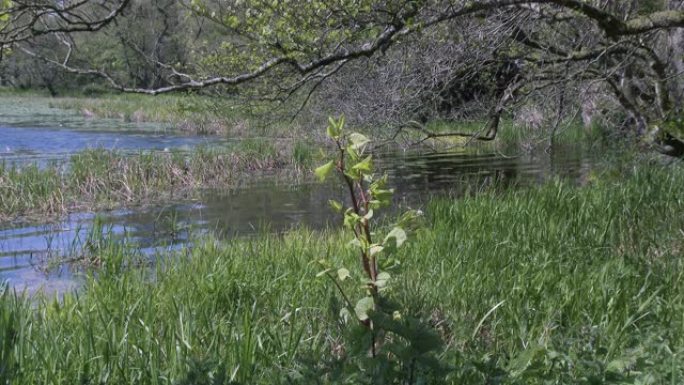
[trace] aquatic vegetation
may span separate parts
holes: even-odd
[[[221,98],[198,95],[162,95],[152,98],[135,94],[106,94],[102,96],[82,96],[53,98],[46,102],[52,107],[74,111],[88,118],[111,118],[133,123],[154,122],[170,125],[172,129],[195,134],[216,134],[231,137],[250,137],[254,136],[287,137],[301,136],[298,127],[292,124],[265,124],[259,116],[266,110],[262,107],[254,106],[248,107],[230,98]]]
[[[274,145],[264,140],[258,148],[252,143],[243,144],[237,141],[230,148],[210,147],[199,147],[190,152],[177,151],[125,153],[100,149],[85,150],[72,156],[66,164],[41,167],[34,164],[24,165],[0,164],[0,220],[7,220],[21,216],[32,215],[46,216],[59,215],[72,211],[116,207],[123,204],[147,202],[162,199],[176,199],[185,197],[200,188],[215,187],[229,187],[252,177],[254,172],[269,174],[302,174],[310,168],[313,158],[303,159],[293,167],[294,158],[291,152],[291,146],[283,146],[277,152]]]
[[[583,188],[559,181],[538,188],[488,193],[458,200],[438,199],[424,208],[427,223],[396,253],[400,272],[386,293],[399,303],[401,314],[412,314],[432,327],[444,342],[436,356],[445,368],[443,383],[467,384],[626,383],[680,383],[684,377],[684,259],[684,201],[678,193],[684,183],[684,170],[678,165],[627,165],[621,170],[595,174]],[[354,248],[348,248],[348,231],[333,229],[318,231],[298,229],[287,234],[223,241],[211,239],[197,240],[192,247],[160,256],[152,269],[95,270],[79,293],[56,299],[15,295],[6,288],[0,298],[0,352],[3,364],[0,379],[11,384],[122,383],[153,384],[363,383],[358,370],[345,364],[354,350],[339,312],[345,307],[334,288],[315,278],[322,256],[335,266],[354,266],[360,257]],[[102,260],[126,260],[125,250],[105,247]]]

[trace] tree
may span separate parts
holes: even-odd
[[[7,49],[18,43],[32,40],[39,36],[82,31],[98,31],[113,22],[129,4],[131,0],[106,0],[96,3],[86,0],[63,0],[59,1],[43,0],[0,0],[0,48]]]
[[[476,60],[461,54],[458,61],[443,55],[446,77],[404,90],[413,90],[416,117],[419,121],[422,107],[433,104],[438,112],[448,115],[460,103],[476,100],[485,104],[489,122],[478,138],[486,140],[495,138],[502,115],[525,99],[553,92],[558,116],[562,115],[564,105],[589,90],[606,98],[620,108],[626,125],[638,136],[652,134],[659,150],[673,156],[684,157],[682,111],[682,29],[684,25],[684,12],[680,1],[526,0],[393,0],[385,1],[363,0],[248,0],[229,2],[214,0],[193,0],[182,3],[193,16],[209,24],[223,39],[215,46],[192,65],[180,66],[151,57],[165,81],[159,86],[138,86],[127,83],[125,78],[102,69],[77,65],[68,53],[62,60],[45,58],[47,62],[73,73],[100,77],[117,90],[151,94],[219,86],[235,87],[249,83],[249,90],[277,100],[300,95],[303,102],[327,80],[360,63],[415,49],[468,48],[474,37],[488,31],[486,38],[478,39],[485,45],[469,49],[477,51]],[[59,23],[50,12],[40,13],[44,26],[32,18],[9,13],[18,32],[5,34],[13,44],[28,40],[35,27],[35,34],[101,29],[120,13],[119,7],[110,6],[105,13],[80,2],[73,6],[96,11],[95,16],[85,13],[74,16],[71,11],[59,10]],[[467,80],[486,85],[483,94],[468,95]],[[421,36],[432,36],[440,41],[421,40]],[[123,7],[129,2],[121,0],[116,3]],[[90,20],[87,28],[80,19]],[[421,59],[411,61],[419,67]]]

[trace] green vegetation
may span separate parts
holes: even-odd
[[[147,96],[132,94],[105,94],[100,96],[80,97],[63,97],[50,100],[50,106],[62,109],[75,110],[87,117],[102,118],[115,118],[130,122],[150,122],[167,123],[179,130],[195,133],[227,134],[247,130],[245,121],[237,111],[235,106],[221,99],[214,99],[207,97],[180,95],[163,95],[153,98]]]
[[[391,230],[379,233],[376,229],[376,214],[382,208],[390,205],[393,191],[387,187],[387,175],[377,178],[374,173],[373,157],[366,152],[371,140],[358,132],[346,133],[344,116],[337,119],[330,118],[327,133],[330,139],[334,141],[337,154],[334,159],[315,169],[314,173],[322,182],[335,170],[349,191],[349,206],[334,200],[328,201],[333,209],[343,215],[344,227],[354,236],[349,244],[360,255],[355,269],[348,265],[340,265],[325,258],[318,260],[324,269],[316,275],[328,277],[343,299],[339,316],[353,332],[348,340],[341,342],[350,353],[345,358],[347,367],[358,367],[358,377],[369,383],[423,383],[427,378],[434,379],[441,368],[434,354],[441,347],[440,338],[435,330],[411,314],[404,313],[400,305],[388,295],[397,280],[398,262],[394,257],[396,253],[407,241],[407,231],[418,224],[422,213],[412,210],[404,212]],[[360,280],[362,294],[358,301],[359,282],[349,285],[348,281]]]
[[[295,139],[312,136],[302,125],[290,121],[271,123],[264,121],[265,106],[248,109],[237,100],[225,97],[212,97],[204,95],[166,94],[153,97],[136,94],[118,94],[105,93],[87,96],[78,95],[50,98],[38,96],[39,104],[67,111],[73,111],[87,118],[106,119],[118,119],[126,123],[158,123],[171,126],[173,130],[195,134],[215,134],[235,138],[248,138],[245,145],[249,147],[251,140],[260,141],[262,137],[290,138]],[[393,145],[407,146],[420,143],[437,148],[460,146],[519,146],[530,147],[540,144],[547,145],[552,135],[549,127],[539,127],[516,122],[509,118],[501,121],[496,138],[493,142],[481,142],[469,136],[441,136],[437,138],[427,138],[426,131],[408,128],[395,138],[398,142],[391,141]],[[427,131],[439,135],[456,132],[475,136],[484,134],[487,121],[449,121],[433,120],[424,127]],[[601,128],[585,129],[577,122],[562,122],[554,136],[556,142],[582,143],[601,139]],[[396,128],[373,125],[364,127],[361,131],[373,137],[386,137],[394,135]],[[26,94],[21,92],[5,92],[5,97],[15,99]],[[299,149],[295,149],[296,156],[304,155]],[[317,142],[322,138],[314,137]],[[270,147],[269,152],[276,151]],[[16,99],[9,102],[17,103]]]
[[[298,132],[293,124],[271,124],[261,121],[264,115],[264,108],[254,107],[250,108],[230,97],[214,97],[203,95],[161,95],[154,97],[135,94],[105,94],[100,95],[60,97],[47,100],[50,107],[76,111],[86,117],[99,118],[112,118],[134,123],[151,122],[169,124],[176,130],[197,134],[216,134],[232,137],[255,137],[262,136],[285,137],[295,137]]]
[[[588,187],[573,187],[563,182],[550,183],[538,189],[486,194],[457,201],[437,200],[425,208],[428,223],[395,255],[402,272],[386,292],[398,303],[402,314],[413,314],[439,334],[443,343],[436,355],[445,371],[413,380],[457,384],[638,383],[680,383],[684,377],[684,216],[684,201],[678,191],[684,183],[684,171],[679,164],[669,167],[626,164],[623,170],[605,172],[588,181]],[[354,330],[340,316],[343,300],[325,278],[315,279],[321,257],[339,266],[358,264],[358,253],[346,246],[348,238],[341,230],[314,232],[301,228],[283,236],[272,235],[224,242],[207,239],[175,254],[161,256],[151,269],[123,268],[140,257],[124,248],[98,247],[100,268],[91,274],[80,294],[66,294],[63,299],[26,298],[6,290],[0,299],[0,383],[23,384],[123,383],[150,384],[368,383],[367,374],[347,358],[365,353],[353,351]],[[356,291],[358,276],[345,280],[346,290]]]
[[[0,284],[0,385],[49,384],[511,384],[684,384],[684,169],[681,163],[621,162],[583,178],[581,187],[557,179],[536,189],[493,189],[458,200],[435,199],[424,208],[425,220],[415,210],[392,218],[375,216],[393,193],[375,173],[366,135],[342,135],[342,120],[332,120],[327,131],[339,155],[313,172],[321,179],[336,174],[349,194],[349,203],[330,201],[344,227],[315,231],[299,227],[286,234],[227,240],[200,238],[150,257],[132,241],[116,237],[98,219],[86,237],[50,263],[71,263],[84,278],[80,291],[53,298],[16,293]],[[311,131],[332,111],[342,113],[373,136],[443,148],[477,142],[528,149],[555,141],[604,140],[612,148],[633,144],[635,139],[672,158],[684,158],[681,114],[684,98],[684,12],[679,1],[536,0],[328,1],[113,0],[65,2],[0,0],[0,86],[63,96],[38,109],[28,103],[4,103],[3,125],[98,129],[93,118],[116,118],[116,127],[143,131],[167,128],[243,139],[221,148],[127,154],[98,149],[85,151],[58,165],[0,165],[0,221],[182,198],[204,187],[230,187],[259,173],[298,176],[325,157]],[[482,175],[488,185],[525,173],[524,164]],[[426,166],[399,170],[431,184],[443,179]],[[173,212],[168,215],[170,235],[184,230]],[[542,159],[550,171],[558,168],[555,155]],[[4,146],[10,157],[31,149]],[[440,161],[439,172],[459,172]],[[414,129],[396,130],[416,122]]]
[[[257,172],[268,174],[304,176],[314,159],[313,155],[306,157],[301,155],[308,144],[300,140],[296,146],[290,141],[282,140],[277,149],[271,142],[259,138],[231,143],[227,148],[217,147],[200,147],[188,153],[175,151],[165,152],[143,152],[133,155],[99,149],[86,150],[71,157],[66,164],[43,167],[33,164],[23,166],[0,164],[0,222],[23,216],[50,216],[63,214],[74,210],[110,208],[127,204],[185,197],[200,188],[213,187],[230,187]]]

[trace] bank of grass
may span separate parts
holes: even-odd
[[[395,276],[388,294],[402,305],[402,314],[413,314],[437,328],[445,343],[438,357],[447,370],[439,383],[456,384],[680,384],[684,378],[684,197],[684,171],[680,164],[669,168],[642,165],[596,175],[581,189],[562,182],[551,182],[539,188],[488,194],[457,200],[436,200],[425,209],[429,221],[401,251],[402,273]],[[63,299],[26,298],[6,290],[0,298],[0,383],[5,384],[126,384],[290,384],[365,383],[363,374],[349,364],[344,323],[339,319],[340,298],[327,281],[315,278],[318,258],[325,257],[352,267],[357,257],[346,246],[350,236],[337,230],[315,232],[298,228],[283,236],[270,235],[224,242],[208,239],[176,254],[160,256],[151,269],[127,269],[125,250],[113,247],[100,249],[100,268],[90,276],[79,294],[66,294]]]
[[[68,96],[49,99],[50,107],[76,111],[89,118],[109,118],[120,119],[127,122],[150,122],[166,124],[177,130],[194,134],[214,134],[232,137],[256,137],[260,136],[283,137],[297,137],[299,127],[290,123],[278,124],[263,122],[259,116],[263,116],[266,111],[265,107],[249,106],[227,97],[215,97],[203,95],[169,94],[153,96],[134,94],[98,94],[90,96]]]
[[[86,150],[72,156],[65,164],[42,166],[36,164],[20,165],[0,164],[0,222],[23,217],[41,218],[60,215],[79,210],[109,209],[129,204],[135,204],[187,197],[202,188],[221,187],[229,188],[253,179],[257,175],[293,178],[305,178],[319,156],[307,142],[282,141],[275,144],[269,139],[254,138],[221,147],[199,147],[189,152],[172,151],[164,152],[145,152],[130,154],[100,149]]]

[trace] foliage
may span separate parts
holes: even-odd
[[[440,199],[425,207],[427,225],[418,229],[416,239],[405,243],[394,255],[401,263],[401,274],[393,273],[390,286],[381,295],[394,298],[402,316],[414,315],[437,331],[444,343],[435,355],[446,367],[446,377],[426,384],[572,384],[681,383],[684,376],[684,280],[682,235],[684,202],[677,193],[684,180],[682,167],[625,163],[623,169],[592,174],[583,188],[559,181],[534,189],[490,193],[456,200]],[[312,231],[299,228],[288,233],[233,240],[197,239],[186,249],[161,254],[149,269],[113,269],[107,274],[97,270],[85,276],[82,289],[59,298],[40,296],[29,298],[6,289],[0,295],[0,352],[5,369],[3,385],[98,383],[175,384],[337,384],[368,379],[349,377],[386,358],[370,359],[367,340],[354,338],[369,333],[353,316],[348,324],[340,320],[340,293],[312,278],[320,268],[316,261],[326,255],[332,266],[348,266],[359,257],[357,248],[348,248],[349,230]],[[99,247],[102,261],[132,261],[125,248]],[[357,290],[362,268],[348,269],[355,276],[339,283],[358,300],[366,294]],[[393,340],[378,350],[386,352]]]
[[[338,153],[337,158],[319,167],[314,172],[322,182],[335,170],[340,176],[349,192],[350,206],[346,208],[341,202],[330,200],[331,207],[343,216],[344,227],[355,236],[348,245],[360,254],[360,269],[350,269],[344,266],[333,266],[330,261],[323,259],[318,262],[326,268],[316,275],[328,277],[339,291],[344,301],[339,313],[343,323],[350,327],[350,353],[348,359],[352,367],[359,366],[345,381],[352,383],[392,384],[396,383],[409,384],[420,383],[437,375],[440,366],[433,353],[442,346],[438,334],[427,325],[411,315],[402,313],[399,306],[388,297],[396,278],[392,277],[401,263],[392,256],[407,240],[407,231],[414,227],[421,213],[417,211],[408,211],[402,214],[397,224],[383,236],[372,225],[380,209],[390,205],[393,191],[387,187],[387,175],[377,178],[374,174],[372,154],[366,155],[370,140],[362,134],[345,132],[344,116],[337,119],[330,118],[326,133],[334,141]],[[356,301],[355,293],[360,285],[363,295]]]
[[[554,136],[561,121],[575,123],[579,111],[587,129],[597,120],[608,120],[610,127],[629,127],[634,135],[643,137],[654,123],[665,121],[682,110],[684,12],[675,0],[605,2],[596,0],[534,0],[524,7],[512,0],[473,1],[283,0],[247,0],[232,2],[213,0],[117,0],[100,9],[83,2],[64,9],[52,9],[63,17],[54,30],[38,28],[50,9],[43,1],[35,4],[36,18],[23,20],[20,4],[6,11],[12,21],[0,34],[12,48],[7,67],[1,70],[4,83],[30,87],[44,85],[54,94],[73,85],[78,88],[94,80],[120,91],[151,94],[212,89],[214,95],[238,97],[245,103],[270,101],[279,118],[305,113],[307,120],[321,120],[332,109],[344,111],[357,122],[401,129],[411,122],[484,120],[488,122],[475,137],[471,131],[440,133],[449,136],[487,141],[495,139],[500,122],[510,116],[529,116],[531,125],[550,127],[550,136]],[[677,136],[668,136],[658,149],[672,148],[668,155],[684,157],[684,143]],[[99,19],[103,21],[81,24],[74,21]],[[101,15],[109,8],[111,16]]]

